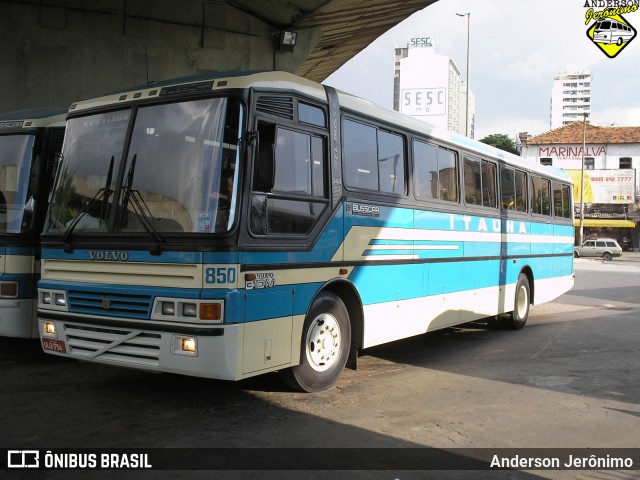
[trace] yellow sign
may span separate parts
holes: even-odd
[[[602,52],[610,58],[614,58],[636,37],[637,33],[636,29],[620,14],[616,14],[619,9],[615,10],[606,9],[600,12],[594,12],[593,9],[589,9],[586,15],[586,23],[595,18],[595,22],[587,29],[586,34],[596,46],[598,46]]]
[[[580,178],[581,170],[566,170],[572,180],[573,184],[573,195],[574,203],[578,204],[581,200],[581,196],[580,192],[582,183]],[[591,183],[591,179],[589,174],[586,170],[583,172],[584,194],[584,198],[582,199],[584,203],[594,203],[594,197],[592,188]]]

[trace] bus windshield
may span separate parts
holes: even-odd
[[[28,230],[31,224],[32,212],[27,208],[29,182],[31,163],[35,141],[35,135],[1,135],[0,140],[0,233],[18,233]]]
[[[69,120],[63,153],[64,159],[52,200],[48,225],[48,232],[65,232],[72,227],[74,233],[108,232],[125,234],[151,232],[155,235],[166,233],[206,233],[227,232],[235,219],[235,195],[238,179],[239,133],[242,117],[239,103],[226,97],[147,106],[132,110],[104,113]],[[126,147],[127,132],[130,128],[131,134]]]

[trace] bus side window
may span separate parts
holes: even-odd
[[[469,204],[482,205],[482,180],[480,168],[480,160],[464,156],[464,166],[463,171],[464,181],[465,203]]]
[[[253,179],[253,191],[250,218],[250,230],[255,235],[306,235],[310,232],[327,205],[325,182],[326,151],[324,137],[262,122],[258,125],[259,143],[255,160]]]
[[[376,130],[374,127],[347,119],[343,121],[343,145],[345,177],[346,185],[358,189],[362,189],[376,191],[379,189],[378,170],[377,137]]]
[[[514,174],[513,170],[502,166],[500,179],[501,187],[501,197],[502,205],[503,209],[508,210],[515,210],[515,187]]]
[[[557,182],[553,182],[552,189],[553,187],[554,212],[555,216],[561,218],[571,218],[572,213],[571,210],[571,191],[569,186],[561,184]]]
[[[547,216],[551,215],[550,194],[551,187],[550,186],[550,181],[541,177],[532,174],[531,179],[531,208],[533,213]]]
[[[381,192],[401,194],[405,194],[404,157],[404,138],[399,135],[383,131],[378,131],[378,156],[379,186]]]
[[[508,210],[512,210],[520,212],[528,212],[528,196],[527,177],[525,172],[519,171],[506,167],[502,167],[501,172],[501,181],[502,201],[503,209]]]

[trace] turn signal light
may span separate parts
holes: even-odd
[[[200,303],[200,320],[216,321],[220,321],[222,318],[222,309],[220,303]]]

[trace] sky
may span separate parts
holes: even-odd
[[[609,58],[587,37],[586,32],[593,22],[586,23],[585,0],[440,0],[416,13],[381,36],[323,82],[341,90],[367,99],[386,108],[393,108],[394,48],[406,46],[412,37],[430,37],[437,53],[451,57],[465,80],[466,76],[467,32],[467,18],[455,14],[470,12],[470,86],[476,100],[475,138],[479,139],[494,133],[506,134],[515,140],[520,131],[536,135],[550,130],[550,100],[554,75],[566,72],[569,63],[592,73],[592,102],[591,123],[605,126],[640,126],[640,34],[614,58]],[[622,16],[640,32],[640,9]]]

